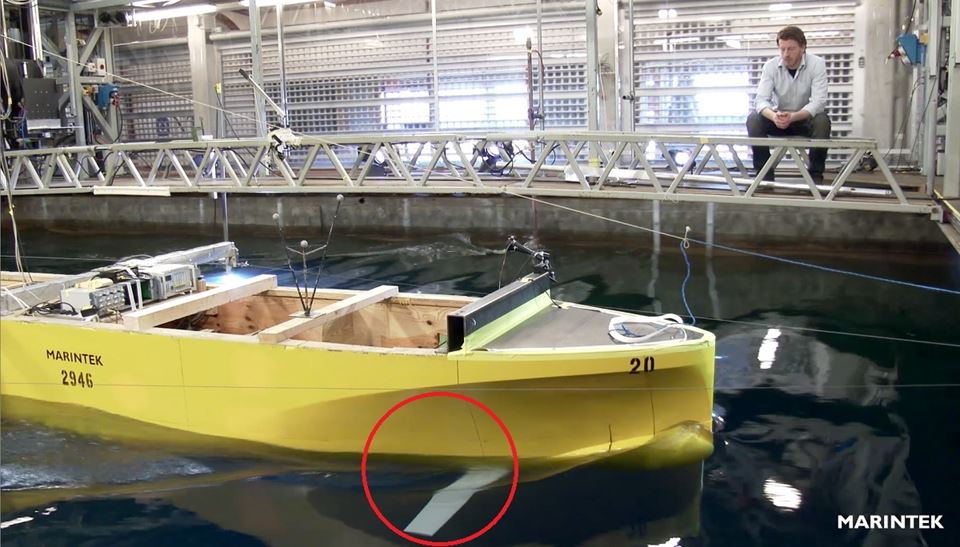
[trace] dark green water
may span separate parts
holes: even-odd
[[[472,543],[486,545],[955,545],[960,543],[960,471],[955,463],[960,452],[960,297],[733,254],[709,256],[693,247],[687,298],[699,324],[717,334],[716,409],[723,426],[715,435],[715,453],[701,465],[653,472],[595,467],[579,468],[520,485],[510,510],[490,532]],[[357,472],[318,462],[308,469],[270,460],[170,451],[155,446],[122,444],[7,420],[2,428],[3,545],[377,545],[406,544],[376,519],[366,502]],[[322,286],[365,288],[387,281],[409,291],[480,295],[496,288],[503,258],[500,242],[477,242],[464,233],[413,241],[342,238],[335,240]],[[554,293],[563,300],[631,310],[684,313],[680,289],[686,269],[682,256],[668,239],[661,253],[627,242],[586,246],[563,240],[549,240],[560,285]],[[25,253],[35,257],[68,256],[92,261],[27,260],[34,271],[81,271],[125,255],[168,251],[213,242],[208,238],[80,236],[24,233]],[[837,268],[960,290],[960,262],[945,243],[942,252],[919,257],[913,255],[796,257]],[[401,524],[415,515],[434,491],[455,479],[437,472],[386,467],[371,474],[372,490],[385,515]],[[464,537],[482,527],[503,505],[506,487],[478,493],[433,539],[443,541]],[[942,515],[943,530],[837,530],[837,515]],[[245,238],[236,240],[250,271],[281,267],[281,252],[273,238]],[[3,269],[11,269],[9,231],[3,234]],[[525,271],[520,257],[507,262],[505,277]],[[291,277],[280,270],[282,284],[291,284]]]

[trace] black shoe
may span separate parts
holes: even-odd
[[[822,173],[810,173],[811,177],[814,183],[818,185],[823,184],[824,180],[824,177]]]
[[[765,175],[763,179],[764,181],[773,182],[775,181],[775,171],[770,171]],[[756,178],[759,171],[755,170],[749,170],[749,178]]]

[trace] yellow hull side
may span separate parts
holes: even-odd
[[[588,460],[634,450],[645,445],[669,447],[648,460],[651,467],[709,455],[713,373],[713,337],[683,346],[609,351],[600,358],[596,352],[557,351],[549,353],[456,352],[448,355],[416,350],[403,352],[313,343],[261,344],[249,336],[203,335],[158,329],[140,333],[105,324],[84,326],[32,319],[4,319],[0,321],[0,386],[4,395],[81,406],[186,432],[315,452],[359,453],[376,421],[396,403],[423,391],[456,391],[480,401],[496,413],[513,435],[520,459],[531,461]],[[478,408],[457,399],[433,397],[417,401],[400,409],[379,429],[371,453],[456,458],[508,458],[511,452],[498,424]],[[656,359],[656,370],[646,372],[630,363],[649,356]],[[695,426],[699,434],[678,433],[678,426]]]

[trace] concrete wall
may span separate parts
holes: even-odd
[[[714,207],[714,237],[718,243],[757,248],[821,249],[842,252],[851,250],[888,249],[919,251],[946,247],[945,239],[935,223],[921,215],[819,209],[636,200],[619,201],[584,198],[557,198],[548,200],[575,209],[654,229],[655,208],[659,208],[659,231],[681,235],[687,225],[693,230],[691,238],[708,239],[708,208]],[[620,241],[647,245],[653,242],[652,233],[514,197],[474,197],[387,195],[347,195],[337,224],[344,233],[391,234],[413,236],[417,234],[463,232],[500,239],[509,235],[546,235],[590,242]],[[219,200],[208,196],[187,195],[165,198],[75,195],[17,197],[17,218],[21,228],[38,227],[53,230],[82,230],[90,233],[105,232],[222,233],[222,193]],[[290,234],[316,234],[319,228],[328,226],[337,201],[330,195],[265,195],[233,194],[228,197],[229,232],[274,234],[273,212],[282,210],[284,224]]]

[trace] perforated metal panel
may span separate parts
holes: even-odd
[[[745,119],[752,106],[763,63],[777,55],[776,34],[784,25],[796,25],[804,30],[808,43],[808,51],[824,58],[827,65],[829,90],[827,111],[833,123],[833,137],[849,136],[852,128],[854,41],[854,5],[824,8],[820,3],[802,0],[787,4],[745,3],[732,6],[727,2],[712,0],[706,2],[670,2],[671,10],[662,10],[660,4],[636,3],[634,12],[635,48],[634,76],[636,85],[635,120],[639,131],[678,131],[745,134]]]
[[[288,107],[291,127],[296,131],[308,134],[389,131],[416,129],[417,122],[405,119],[406,106],[415,109],[424,102],[429,112],[429,93],[432,86],[432,62],[428,29],[393,30],[377,33],[325,33],[321,36],[301,35],[288,38],[285,45]],[[239,75],[239,69],[252,70],[252,61],[247,40],[220,44],[224,86],[224,102],[228,110],[254,118],[252,87]],[[279,103],[279,66],[275,41],[265,40],[263,44],[265,91]],[[253,120],[231,115],[231,120],[239,136],[252,136],[256,132]],[[268,110],[268,123],[277,123],[276,113]],[[418,123],[425,129],[432,118],[428,115]]]
[[[129,141],[184,139],[191,136],[193,128],[193,108],[190,102],[142,86],[126,85],[119,81],[123,124],[121,140]],[[188,48],[185,42],[181,45],[147,48],[117,47],[115,51],[115,68],[118,75],[188,98],[192,98],[191,77]]]
[[[511,17],[508,21],[493,21],[468,25],[443,24],[438,27],[440,87],[441,130],[527,129],[526,37],[536,43],[536,19]],[[543,19],[544,98],[547,128],[585,128],[587,124],[585,21],[582,13],[566,15],[553,15]],[[534,55],[534,106],[539,109],[539,58]]]
[[[365,132],[408,132],[412,130],[461,130],[522,129],[527,127],[527,100],[525,36],[535,36],[536,16],[532,14],[464,23],[451,21],[438,23],[437,38],[439,92],[434,89],[433,64],[434,46],[430,22],[385,30],[364,30],[358,20],[358,28],[349,32],[328,32],[318,28],[318,34],[290,36],[286,41],[286,69],[290,124],[293,129],[307,134]],[[585,31],[583,14],[554,14],[544,18],[544,41],[546,128],[586,127]],[[240,68],[251,70],[249,43],[246,39],[219,43],[224,83],[225,108],[253,118],[253,91],[238,73]],[[279,102],[279,71],[275,40],[263,40],[265,90]],[[230,118],[239,136],[255,135],[254,121],[236,116]],[[268,124],[276,121],[275,115],[268,111]]]

